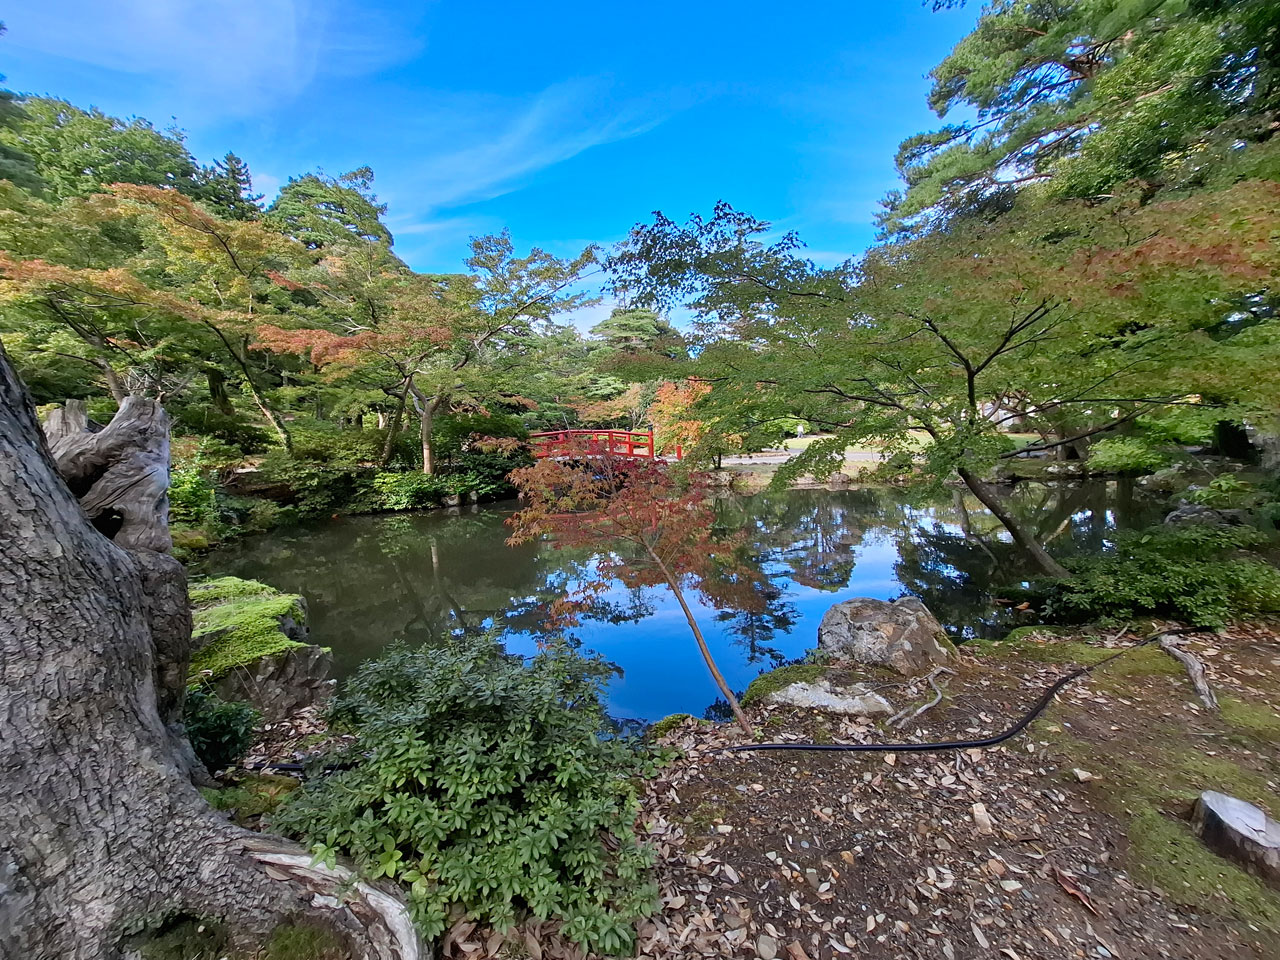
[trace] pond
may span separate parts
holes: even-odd
[[[718,522],[746,533],[753,561],[764,577],[748,609],[718,609],[703,600],[694,609],[718,663],[733,689],[741,691],[759,673],[814,647],[821,617],[832,604],[856,596],[890,599],[908,593],[921,597],[956,640],[995,635],[1007,626],[991,590],[1024,577],[1028,568],[994,518],[959,490],[928,498],[887,487],[842,490],[793,490],[717,501]],[[435,644],[451,632],[497,630],[512,653],[535,653],[546,606],[591,574],[591,555],[555,549],[549,542],[508,547],[506,522],[514,503],[459,510],[347,518],[247,539],[209,555],[196,573],[254,578],[308,599],[313,642],[333,648],[339,681],[394,641]],[[619,720],[652,721],[672,713],[717,714],[723,707],[674,599],[666,588],[616,589],[605,594],[606,603],[572,631],[586,649],[595,650],[623,671],[608,687],[608,711]],[[1098,549],[1113,529],[1155,522],[1159,517],[1123,482],[1018,486],[1011,502],[1059,557]]]

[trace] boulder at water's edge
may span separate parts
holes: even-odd
[[[867,665],[888,667],[906,676],[924,673],[936,666],[947,663],[954,654],[954,649],[938,621],[921,601],[914,597],[905,597],[890,602],[869,598],[856,598],[836,604],[827,611],[818,629],[818,647],[840,660],[850,660]]]

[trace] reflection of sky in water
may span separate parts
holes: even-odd
[[[654,613],[641,621],[614,624],[586,621],[574,631],[585,649],[593,650],[622,669],[623,675],[612,680],[608,689],[609,713],[618,718],[656,720],[673,713],[692,713],[699,716],[719,696],[683,614],[667,588],[646,589],[646,598],[654,605]],[[767,570],[798,614],[790,632],[774,635],[766,644],[788,660],[802,656],[816,645],[818,624],[831,605],[847,598],[868,596],[888,600],[903,593],[893,570],[899,553],[888,535],[870,535],[854,552],[856,563],[850,585],[837,591],[823,591],[787,579],[780,565],[770,564]],[[731,688],[740,693],[772,661],[766,657],[752,663],[746,655],[745,644],[715,621],[716,610],[689,591],[685,592],[713,655]],[[507,634],[507,646],[512,652],[527,655],[536,652],[536,642],[529,634]],[[627,591],[617,586],[604,597],[624,606],[631,598]]]
[[[685,592],[719,667],[736,692],[779,660],[799,658],[816,645],[818,624],[831,604],[860,595],[887,600],[908,592],[920,597],[956,638],[998,634],[1005,626],[989,592],[1001,584],[1024,580],[1028,569],[1003,530],[976,502],[949,491],[927,505],[909,501],[901,490],[795,491],[717,502],[717,524],[744,532],[762,572],[780,595],[765,598],[767,614],[749,618],[720,611],[692,591]],[[432,645],[451,634],[498,624],[513,652],[528,656],[536,651],[535,631],[547,606],[589,574],[590,558],[543,543],[507,546],[509,506],[481,510],[348,518],[246,539],[210,555],[198,572],[252,578],[307,597],[313,642],[333,648],[339,680],[394,641]],[[583,645],[624,670],[609,686],[609,712],[621,719],[653,720],[677,711],[701,715],[719,697],[681,611],[666,587],[645,588],[640,597],[646,616],[625,619],[638,598],[620,585],[604,593],[621,622],[586,618],[574,632]],[[1011,502],[1060,555],[1100,548],[1112,526],[1144,521],[1131,498],[1096,484],[1056,488],[1023,485],[1012,491]]]

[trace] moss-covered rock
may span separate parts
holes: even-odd
[[[211,685],[223,700],[248,700],[269,720],[275,720],[329,695],[334,684],[327,678],[333,660],[327,649],[308,644],[305,601],[300,595],[282,593],[261,582],[228,577],[194,583],[189,591],[193,608],[193,638],[198,647],[190,664],[189,683]]]
[[[751,682],[741,700],[743,704],[762,702],[771,694],[795,683],[811,683],[823,677],[827,668],[820,664],[796,664],[781,667],[760,675]]]
[[[191,661],[190,678],[191,683],[220,679],[234,668],[252,664],[264,657],[305,646],[306,624],[305,602],[301,596],[281,593],[263,583],[231,577],[224,577],[194,584],[189,588],[193,610],[193,638],[198,648]]]

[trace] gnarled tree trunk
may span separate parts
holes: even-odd
[[[53,419],[51,445],[41,433],[33,409],[0,346],[0,957],[27,960],[94,960],[119,956],[121,936],[131,927],[173,914],[226,921],[239,935],[260,942],[279,922],[320,918],[349,943],[351,956],[368,960],[415,960],[426,955],[399,901],[386,891],[355,880],[347,870],[313,867],[301,848],[235,827],[209,808],[191,782],[192,757],[179,723],[191,637],[184,570],[167,552],[167,417],[157,403],[131,396],[110,425],[95,432],[74,406]]]

